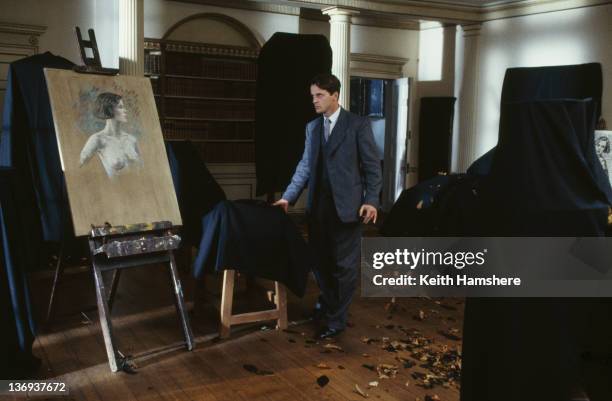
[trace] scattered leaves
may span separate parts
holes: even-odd
[[[384,379],[393,378],[397,375],[398,371],[398,367],[397,365],[387,364],[379,364],[376,369],[380,379]]]
[[[460,341],[461,340],[460,333],[459,329],[454,328],[450,328],[452,329],[438,331],[438,333],[445,337],[445,338],[456,341]]]
[[[362,368],[363,367],[372,371],[376,371],[376,367],[374,365],[368,364],[362,364]]]
[[[318,364],[317,363],[316,367],[322,369],[331,369],[331,367],[326,364],[327,363],[322,362]]]
[[[251,373],[264,376],[269,375],[273,375],[274,373],[270,371],[266,370],[262,370],[258,369],[255,365],[249,364],[244,364],[243,367],[246,370]]]
[[[355,384],[355,392],[365,398],[368,398],[369,396],[368,394],[359,387],[359,385]]]
[[[339,346],[335,344],[331,343],[328,343],[324,345],[324,348],[328,350],[335,350],[339,352],[344,352],[342,348]]]

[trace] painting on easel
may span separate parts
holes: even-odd
[[[175,225],[181,225],[181,220],[150,81],[143,77],[91,75],[64,70],[45,69],[45,73],[63,169],[65,176],[75,232],[77,236],[89,234],[92,225],[102,225],[107,222],[113,225],[123,225],[161,221],[170,221]]]

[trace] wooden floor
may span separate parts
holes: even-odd
[[[181,346],[182,335],[172,299],[168,275],[162,267],[152,266],[126,270],[121,279],[113,312],[113,320],[116,339],[123,354],[135,356],[136,374],[110,373],[96,311],[80,312],[95,304],[93,280],[88,270],[67,275],[58,293],[58,317],[36,340],[33,352],[44,360],[38,377],[66,382],[70,390],[70,399],[81,400],[356,400],[367,398],[379,400],[458,400],[458,383],[444,379],[445,383],[428,389],[424,383],[439,376],[426,367],[428,355],[452,355],[460,349],[463,300],[398,299],[394,305],[388,300],[356,297],[351,308],[350,326],[342,336],[333,342],[316,343],[311,339],[315,324],[304,319],[305,312],[312,308],[317,292],[315,283],[310,281],[305,299],[289,298],[289,330],[279,331],[257,325],[239,327],[228,340],[220,341],[212,337],[218,330],[219,314],[213,306],[213,293],[221,287],[217,277],[208,275],[205,284],[199,286],[194,300],[195,283],[183,268],[182,275],[197,344],[191,353]],[[265,292],[256,287],[241,290],[235,301],[235,312],[266,306]],[[45,309],[50,280],[39,280],[33,284],[39,311]],[[380,378],[377,368],[385,368],[380,364],[388,364],[386,374],[390,378]],[[364,394],[359,395],[356,385]]]

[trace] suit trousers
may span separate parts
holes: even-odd
[[[328,327],[335,329],[345,329],[348,317],[348,310],[356,288],[359,275],[360,250],[362,231],[360,222],[344,223],[338,217],[332,195],[328,194],[319,196],[310,216],[309,221],[309,240],[316,259],[314,272],[321,292],[319,298],[322,309],[325,313]]]

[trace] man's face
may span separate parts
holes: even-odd
[[[329,114],[337,109],[339,92],[332,93],[331,95],[328,91],[321,88],[316,85],[311,85],[310,90],[314,107],[317,113]]]

